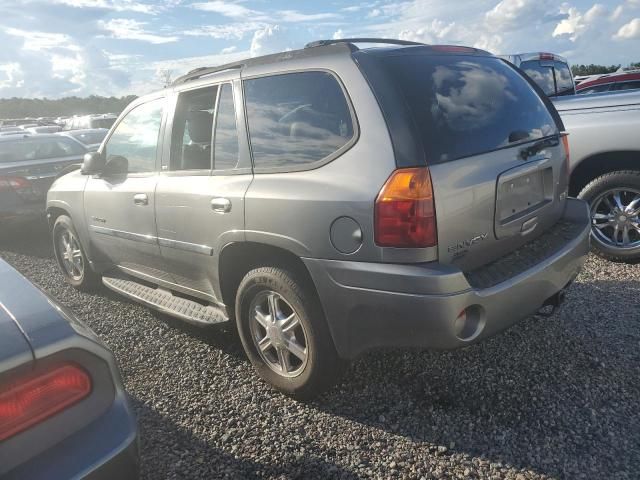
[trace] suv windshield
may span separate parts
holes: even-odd
[[[413,114],[429,163],[439,163],[479,154],[556,134],[558,130],[553,118],[546,105],[523,76],[505,62],[495,57],[426,55],[399,55],[387,57],[384,63],[387,72],[401,88],[408,107]]]

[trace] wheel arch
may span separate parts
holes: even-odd
[[[624,170],[633,170],[640,171],[640,151],[626,150],[624,151],[610,151],[594,154],[582,160],[574,169],[571,173],[569,191],[570,196],[577,196],[580,191],[591,181],[599,176],[613,171]]]
[[[317,292],[310,273],[301,258],[290,250],[281,247],[259,242],[245,241],[232,243],[224,247],[220,253],[218,264],[218,274],[221,296],[230,316],[234,315],[236,293],[239,285],[246,273],[255,268],[267,266],[284,268],[294,273]]]

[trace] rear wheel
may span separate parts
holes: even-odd
[[[53,229],[53,243],[55,256],[66,282],[78,290],[87,291],[95,289],[100,284],[100,275],[96,274],[90,267],[76,231],[70,218],[65,215],[61,215],[56,220]]]
[[[591,210],[592,230],[592,246],[595,253],[607,259],[619,261],[634,261],[640,259],[640,171],[618,171],[605,174],[591,181],[580,193],[578,197],[588,202]]]
[[[264,267],[250,271],[243,279],[238,289],[236,301],[236,316],[239,334],[245,350],[260,377],[282,392],[301,400],[309,399],[334,385],[339,379],[347,364],[337,354],[315,291],[299,276],[289,271],[271,267]]]

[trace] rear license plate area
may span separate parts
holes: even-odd
[[[540,208],[552,200],[552,191],[548,191],[547,185],[552,186],[553,176],[552,168],[549,167],[543,170],[535,171],[521,175],[516,177],[510,176],[499,182],[497,196],[497,220],[500,225],[505,225],[519,219]]]

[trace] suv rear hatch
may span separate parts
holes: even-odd
[[[377,72],[371,74],[371,63],[366,60],[364,69],[389,123],[390,93],[376,91],[383,83],[378,79],[382,70],[386,77],[385,88],[396,88],[395,100],[411,120],[405,125],[420,145],[420,153],[411,166],[404,156],[408,149],[394,142],[398,167],[428,166],[431,174],[436,214],[439,262],[457,264],[464,271],[474,269],[505,255],[537,237],[557,222],[563,213],[567,186],[567,156],[562,135],[562,123],[552,105],[528,79],[505,61],[476,50],[453,47],[455,53],[442,51],[435,47],[411,47],[389,50],[377,55]],[[389,126],[392,138],[397,127]]]

